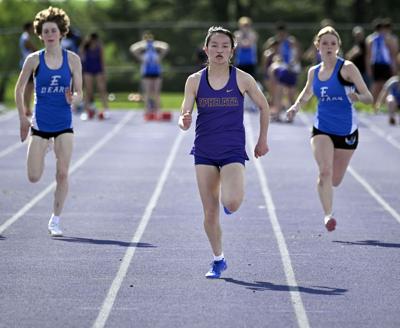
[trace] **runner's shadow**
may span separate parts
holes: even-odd
[[[335,288],[322,286],[311,286],[314,288],[297,286],[297,287],[292,286],[275,284],[268,282],[256,281],[252,283],[250,282],[242,281],[231,278],[221,278],[221,280],[225,280],[227,282],[243,286],[247,289],[255,291],[286,291],[284,292],[297,291],[303,293],[323,295],[328,295],[332,296],[337,295],[343,295],[348,289]]]
[[[342,241],[334,240],[333,242],[342,244],[347,245],[351,245],[370,246],[375,246],[391,248],[400,248],[400,244],[398,243],[387,243],[376,240],[368,240],[352,242],[350,241]]]
[[[6,238],[0,235],[0,240],[5,240]]]
[[[128,247],[149,248],[154,248],[158,246],[151,245],[153,244],[138,242],[140,243],[124,242],[125,241],[112,240],[94,239],[90,238],[70,237],[58,237],[53,239],[55,240],[68,242],[79,243],[84,243],[100,245],[112,245],[124,247]]]

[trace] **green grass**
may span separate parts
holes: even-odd
[[[110,109],[143,109],[144,105],[143,101],[136,102],[128,100],[129,93],[114,93],[115,100],[109,102]],[[161,93],[161,106],[163,109],[174,110],[179,110],[181,106],[183,98],[183,93]],[[96,106],[101,106],[101,104],[97,99]]]
[[[109,101],[109,106],[111,110],[116,109],[140,110],[144,108],[144,104],[142,101],[136,102],[128,100],[129,93],[114,93],[115,99],[114,101]],[[165,92],[161,94],[161,105],[164,110],[174,110],[179,111],[182,103],[183,97],[183,93],[177,92]],[[306,106],[302,109],[307,112],[314,112],[317,105],[315,96],[311,101],[308,102]],[[367,105],[360,103],[356,103],[356,107],[358,111],[373,113],[372,105]],[[5,103],[6,108],[11,109],[15,108],[15,104],[13,99],[9,94]],[[101,104],[98,98],[98,95],[96,95],[96,107],[101,107]]]

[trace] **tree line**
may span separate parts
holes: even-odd
[[[19,71],[19,55],[18,40],[24,22],[32,21],[37,12],[51,5],[62,7],[70,17],[72,26],[78,30],[83,37],[94,31],[98,32],[105,46],[105,52],[109,89],[117,91],[138,89],[139,69],[129,52],[129,45],[140,39],[143,30],[152,30],[156,38],[168,42],[171,50],[165,61],[165,90],[182,90],[184,81],[187,75],[196,68],[196,48],[200,47],[209,25],[222,25],[234,31],[238,17],[250,16],[260,37],[260,52],[264,41],[274,33],[274,26],[276,21],[285,21],[291,33],[296,36],[304,47],[308,47],[319,26],[319,22],[326,17],[333,20],[342,36],[345,48],[351,41],[350,28],[356,24],[360,24],[369,29],[371,21],[377,16],[390,17],[397,29],[396,22],[400,21],[400,12],[395,10],[398,0],[303,0],[299,1],[287,0],[199,0],[195,1],[181,0],[105,0],[92,1],[72,0],[60,1],[0,0],[0,102],[4,102],[5,92]]]

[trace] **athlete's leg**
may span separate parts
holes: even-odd
[[[388,95],[386,98],[386,104],[388,109],[389,119],[389,123],[393,125],[396,124],[396,119],[395,117],[396,111],[398,107],[397,101],[393,95]]]
[[[94,88],[93,84],[94,82],[94,78],[92,74],[85,73],[84,76],[84,86],[85,90],[84,95],[84,106],[87,113],[89,113],[91,103],[94,98]]]
[[[344,176],[352,156],[354,152],[354,149],[336,149],[334,150],[333,171],[332,184],[336,187],[340,184]]]
[[[162,80],[159,76],[159,78],[155,78],[153,84],[153,92],[152,96],[154,103],[154,111],[158,112],[160,110],[161,106],[160,94],[161,92]]]
[[[108,102],[107,91],[105,74],[104,73],[100,73],[96,75],[96,81],[97,89],[100,94],[101,99],[103,108],[103,111],[108,110]]]
[[[219,220],[219,205],[220,183],[220,173],[217,167],[209,165],[195,165],[197,182],[204,212],[204,227],[213,252],[216,257],[222,254],[222,233]]]
[[[146,112],[151,112],[151,102],[150,91],[152,79],[144,77],[142,80],[143,93],[145,106]]]
[[[244,166],[240,163],[233,163],[225,165],[221,168],[221,201],[224,207],[230,212],[234,212],[238,210],[243,200],[244,194],[244,174],[245,170]]]
[[[379,80],[377,80],[373,82],[371,88],[371,93],[373,97],[373,98],[374,106],[376,102],[385,82],[386,81]]]
[[[71,159],[73,147],[73,133],[64,133],[55,138],[54,145],[54,149],[56,157],[56,186],[53,211],[54,215],[59,216],[63,208],[65,200],[67,195],[68,189],[68,174],[69,166]]]
[[[332,185],[333,169],[334,147],[333,143],[329,136],[325,135],[316,135],[311,138],[311,144],[313,152],[314,157],[318,165],[319,173],[317,185],[318,192],[325,216],[332,214],[333,202],[333,190]]]
[[[45,156],[47,148],[49,144],[49,140],[35,135],[30,137],[28,148],[27,159],[27,173],[29,181],[34,183],[39,181],[43,173],[45,164]]]

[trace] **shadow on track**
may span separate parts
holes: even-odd
[[[219,280],[224,280],[227,282],[243,286],[250,290],[257,291],[298,291],[302,293],[325,295],[335,296],[333,295],[343,295],[348,290],[346,289],[335,288],[320,286],[312,286],[314,288],[297,286],[297,287],[285,285],[279,285],[268,282],[264,282],[260,281],[250,282],[242,281],[231,278],[222,278]]]
[[[333,242],[342,244],[347,245],[351,245],[370,246],[382,247],[393,248],[400,248],[400,244],[398,243],[387,243],[376,240],[368,240],[351,242],[349,241],[342,241],[334,240]]]
[[[0,235],[0,240],[5,240],[6,238]]]
[[[114,245],[124,247],[150,248],[154,248],[158,246],[151,245],[153,244],[138,242],[140,243],[124,242],[125,241],[112,240],[94,239],[90,238],[70,237],[55,237],[54,240],[61,241],[77,243],[84,243],[100,245]]]

